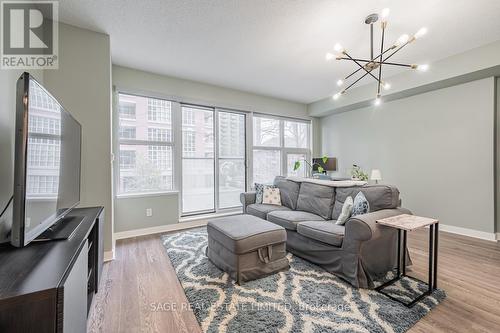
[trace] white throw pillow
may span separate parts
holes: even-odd
[[[341,213],[338,218],[336,222],[337,225],[344,225],[351,215],[352,214],[353,206],[353,198],[350,196],[348,196],[345,201],[343,205]]]
[[[281,205],[281,201],[280,192],[279,188],[267,187],[265,187],[264,190],[263,195],[263,199],[262,203],[264,204]]]

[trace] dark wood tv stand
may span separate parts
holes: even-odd
[[[98,290],[103,261],[103,234],[104,212],[103,207],[76,208],[66,216],[71,217],[84,218],[70,239],[39,242],[33,242],[23,248],[18,248],[8,245],[0,245],[0,332],[86,332],[87,315],[94,295]]]

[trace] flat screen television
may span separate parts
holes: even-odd
[[[17,81],[16,112],[15,152],[13,216],[11,235],[11,244],[18,247],[23,247],[62,220],[80,202],[81,134],[81,126],[77,120],[71,116],[49,92],[28,73],[24,73]]]

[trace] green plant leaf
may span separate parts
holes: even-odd
[[[296,161],[294,164],[294,171],[295,171],[300,168],[301,164],[300,161]]]
[[[328,161],[328,157],[327,156],[323,156],[322,159],[322,160],[325,165]]]
[[[324,168],[320,166],[318,166],[318,171],[319,173],[323,173],[324,172]]]

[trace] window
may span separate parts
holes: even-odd
[[[277,175],[297,176],[304,177],[308,175],[308,169],[304,164],[304,160],[309,160],[311,155],[310,148],[310,123],[305,121],[292,120],[275,117],[257,116],[253,116],[253,182],[262,183],[272,183],[274,179]],[[293,170],[296,161],[301,161],[301,168],[295,171]]]
[[[119,185],[118,194],[140,193],[168,191],[174,189],[172,157],[173,159],[173,144],[171,118],[171,102],[160,99],[124,94],[119,93]]]
[[[254,116],[253,121],[253,140],[254,146],[280,147],[280,120],[272,118],[266,118],[262,117]]]
[[[167,123],[171,123],[171,102],[165,100],[149,98],[148,101],[148,120],[151,122]]]
[[[184,131],[183,134],[183,156],[187,157],[191,157],[195,156],[196,152],[195,142],[196,140],[196,133],[192,131],[188,130],[190,131]],[[205,145],[210,144],[207,140],[208,136],[205,135],[205,139],[204,141]]]
[[[186,108],[184,109],[183,110],[182,117],[182,121],[183,125],[194,125],[195,123],[195,119],[194,115],[195,115],[194,111],[191,109]],[[204,115],[205,125],[210,125],[212,121],[211,120],[210,115]]]
[[[53,118],[45,116],[41,116],[29,115],[29,132],[35,133],[46,134],[60,135],[60,118]]]
[[[29,175],[27,182],[27,194],[37,196],[46,196],[50,197],[58,194],[58,183],[59,177],[57,176],[33,175]]]
[[[128,101],[124,98],[120,98],[119,105],[119,117],[122,119],[136,119],[136,103],[132,101]],[[126,96],[124,95],[119,95],[122,96]]]
[[[284,121],[284,141],[285,147],[290,148],[303,148],[308,149],[310,145],[309,144],[309,124],[307,123],[291,121]]]
[[[166,128],[161,128],[151,127],[149,128],[148,129],[148,140],[151,141],[165,141],[167,142],[172,141],[172,137],[171,130]]]
[[[120,168],[123,169],[134,169],[136,165],[136,151],[134,150],[120,150]]]
[[[119,131],[119,135],[120,139],[135,139],[136,137],[136,128],[133,126],[128,126],[124,125],[120,127]]]

